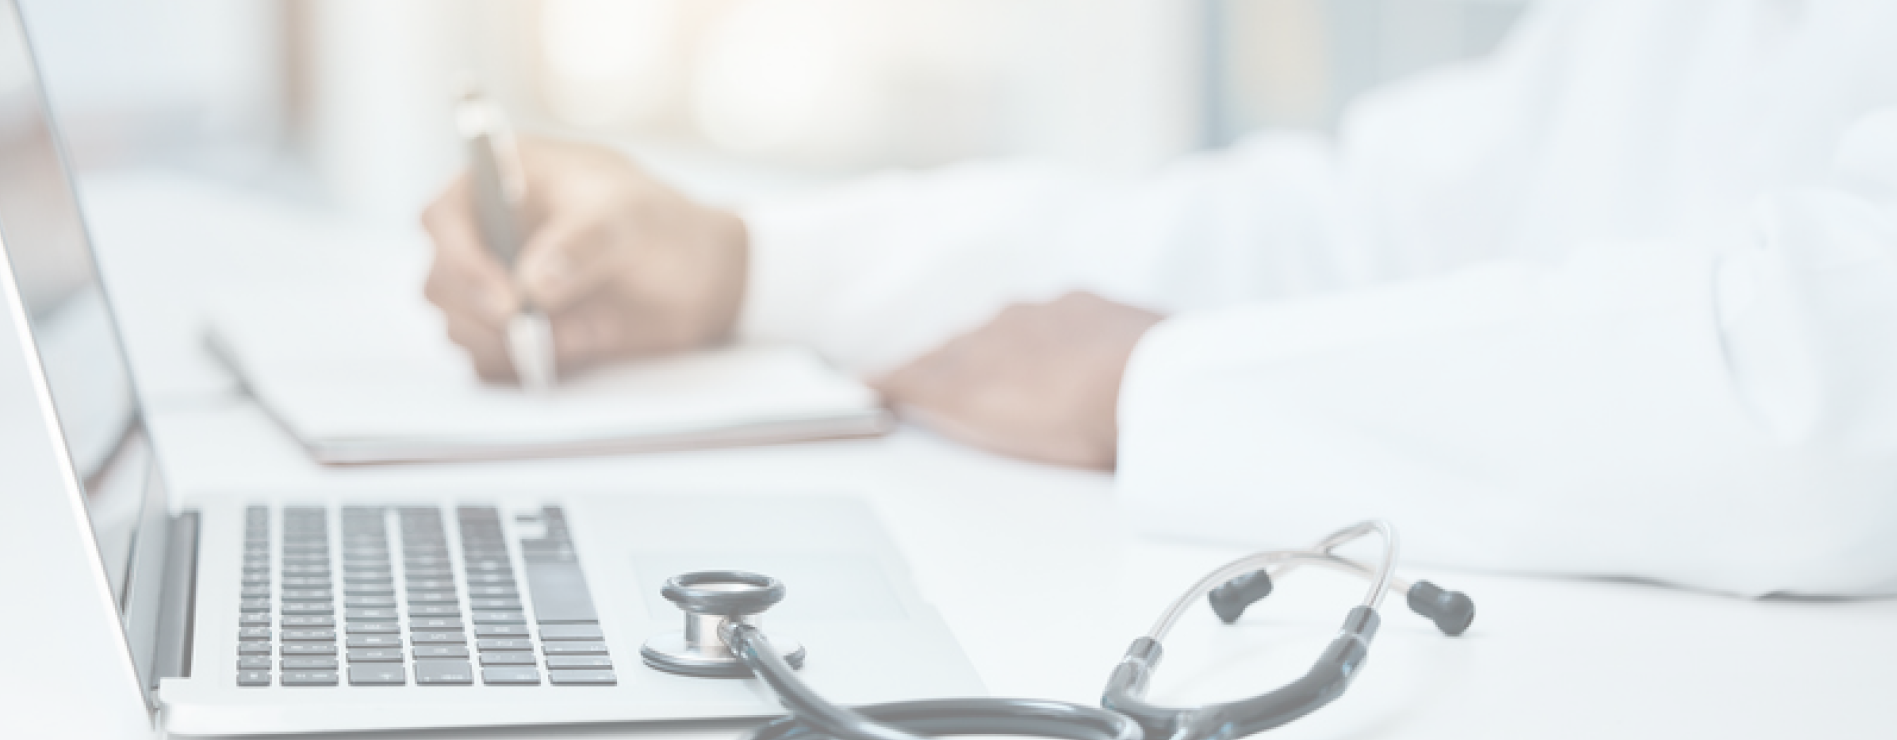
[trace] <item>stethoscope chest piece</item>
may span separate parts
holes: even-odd
[[[729,649],[719,629],[727,623],[744,624],[761,627],[763,613],[784,598],[786,590],[781,582],[772,577],[741,571],[700,571],[669,578],[660,593],[686,613],[684,630],[663,633],[650,638],[640,649],[645,663],[659,670],[697,677],[749,677],[753,672]],[[791,667],[801,668],[806,652],[801,643],[773,631],[771,641]]]

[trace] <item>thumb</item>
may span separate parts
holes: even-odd
[[[560,311],[591,295],[612,276],[610,233],[604,218],[567,218],[549,220],[534,231],[528,239],[515,270],[516,278],[530,303],[547,312]]]

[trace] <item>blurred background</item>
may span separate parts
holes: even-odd
[[[1329,128],[1353,94],[1418,68],[1486,52],[1518,17],[1526,0],[400,0],[23,0],[54,105],[81,170],[165,168],[334,206],[365,218],[409,221],[460,164],[449,113],[456,80],[469,75],[508,107],[520,129],[612,139],[692,189],[715,199],[735,199],[791,184],[820,182],[878,168],[927,166],[970,157],[1038,157],[1103,171],[1138,171],[1186,151],[1223,145],[1258,127]]]

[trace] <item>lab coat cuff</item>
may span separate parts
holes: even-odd
[[[749,243],[743,305],[738,312],[736,335],[741,340],[763,340],[767,342],[797,342],[800,327],[807,331],[813,319],[806,314],[820,285],[821,270],[800,262],[797,254],[811,250],[801,248],[799,216],[794,206],[781,203],[765,203],[740,209]]]

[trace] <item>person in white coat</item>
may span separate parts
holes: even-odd
[[[1538,4],[1492,56],[1431,71],[1365,96],[1350,108],[1335,138],[1271,131],[1128,181],[1102,182],[1035,165],[998,163],[883,176],[817,196],[725,213],[678,196],[608,149],[542,140],[526,147],[535,230],[514,277],[482,252],[458,182],[424,216],[439,251],[427,290],[485,376],[508,377],[500,327],[524,297],[552,310],[563,367],[750,336],[805,342],[878,385],[899,409],[946,434],[999,451],[1058,463],[1110,468],[1141,524],[1157,532],[1256,544],[1299,543],[1342,523],[1376,515],[1401,523],[1409,555],[1426,562],[1520,572],[1636,577],[1738,594],[1868,595],[1897,592],[1897,42],[1897,3],[1868,0],[1609,0]]]

